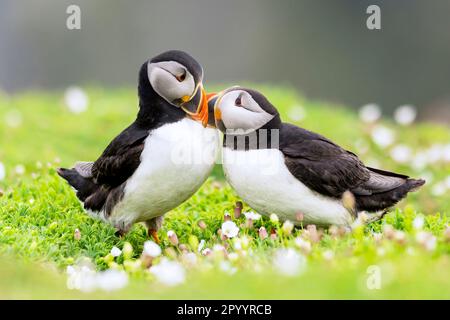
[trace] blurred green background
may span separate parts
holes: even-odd
[[[1,0],[0,7],[0,87],[10,93],[29,89],[60,89],[73,84],[89,84],[112,87],[135,86],[139,66],[148,58],[168,49],[176,48],[191,52],[204,66],[207,81],[211,83],[224,82],[238,84],[244,81],[287,84],[304,93],[307,97],[340,103],[355,108],[367,103],[378,103],[389,115],[393,109],[402,104],[413,104],[419,109],[421,118],[450,122],[450,116],[450,18],[450,2],[443,0],[398,0],[394,1],[366,0],[284,0],[280,1],[260,0],[191,0],[183,1],[169,0],[135,1],[131,4],[125,0],[75,0],[28,0],[24,1]],[[66,25],[66,8],[70,3],[81,7],[81,30],[67,30]],[[381,30],[370,31],[366,28],[367,7],[374,4],[381,7]]]

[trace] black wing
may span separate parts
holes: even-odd
[[[127,180],[134,172],[140,163],[140,156],[144,147],[145,140],[149,134],[149,130],[140,128],[134,123],[133,123],[113,140],[104,151],[100,157],[96,160],[92,166],[92,177],[97,184],[105,184],[112,187],[118,186]]]
[[[341,197],[346,190],[350,190],[355,193],[372,191],[370,187],[365,185],[371,180],[371,171],[367,168],[363,164],[354,153],[345,150],[326,138],[322,136],[304,129],[288,124],[283,124],[280,133],[280,149],[283,153],[285,157],[285,163],[292,174],[303,183],[311,189],[324,195],[335,197]]]

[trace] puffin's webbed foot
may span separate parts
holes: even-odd
[[[148,229],[148,236],[153,238],[154,241],[158,244],[160,244],[160,241],[157,233],[161,226],[163,221],[163,216],[160,216],[147,221],[146,220],[146,225]]]

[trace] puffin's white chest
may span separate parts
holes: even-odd
[[[349,225],[352,220],[351,216],[339,200],[323,196],[311,190],[293,176],[286,167],[283,154],[279,150],[273,149],[267,149],[243,151],[237,151],[227,148],[223,148],[223,166],[225,175],[228,181],[242,199],[255,210],[264,215],[276,214],[282,219],[288,219],[295,223],[297,213],[303,213],[304,217],[303,224],[332,225]]]
[[[123,200],[119,203],[112,214],[111,219],[114,224],[120,223],[124,224],[148,220],[161,215],[174,208],[194,194],[207,178],[215,163],[219,140],[217,130],[210,128],[203,128],[201,124],[189,119],[184,119],[176,123],[165,125],[151,132],[145,142],[145,146],[141,156],[141,163],[127,183],[124,192]]]

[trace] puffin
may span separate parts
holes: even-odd
[[[112,140],[97,160],[91,162],[81,161],[76,163],[72,169],[60,168],[56,171],[75,191],[77,197],[88,214],[109,223],[117,229],[116,235],[121,236],[128,232],[133,224],[142,222],[147,226],[149,235],[159,242],[157,231],[161,226],[164,214],[176,207],[192,196],[206,180],[214,166],[219,145],[219,134],[215,127],[212,111],[208,110],[208,96],[203,88],[203,70],[200,64],[188,53],[176,50],[171,50],[162,53],[146,61],[140,68],[138,83],[139,110],[135,121]]]
[[[311,224],[324,227],[334,225],[352,229],[356,222],[368,223],[381,219],[388,210],[412,191],[416,190],[426,182],[421,179],[413,179],[408,176],[365,166],[355,153],[344,149],[332,141],[321,135],[282,121],[277,110],[264,95],[255,90],[238,87],[232,87],[217,94],[209,100],[210,108],[213,108],[217,128],[224,133],[222,153],[222,163],[224,174],[228,182],[236,192],[251,208],[264,215],[276,214],[281,220],[289,220],[299,226]],[[366,217],[363,221],[359,217]]]

